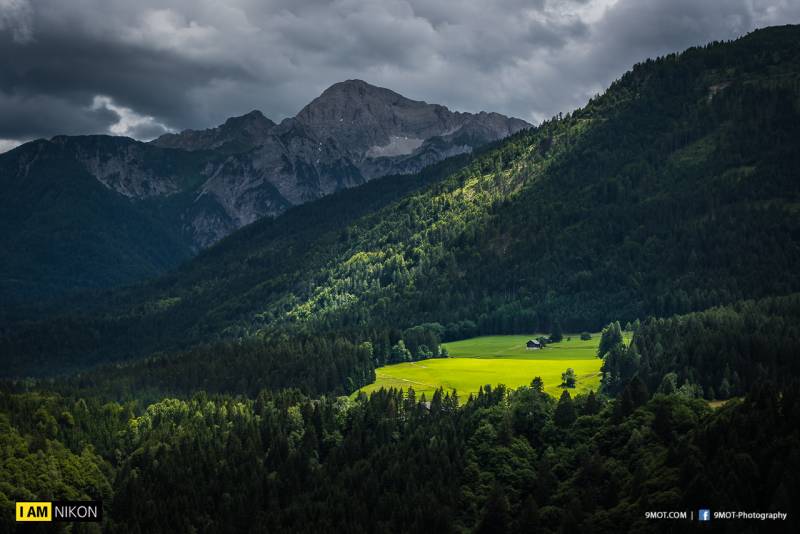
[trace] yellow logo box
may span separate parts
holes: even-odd
[[[54,501],[52,502],[16,502],[15,509],[16,521],[22,522],[102,522],[102,501]]]
[[[52,502],[16,502],[16,521],[34,522],[47,522],[52,521]]]

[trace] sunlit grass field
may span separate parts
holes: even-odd
[[[600,334],[592,334],[592,340],[580,341],[579,335],[573,334],[568,342],[566,334],[563,342],[548,345],[543,350],[527,350],[526,341],[537,335],[485,336],[445,344],[450,354],[449,358],[427,360],[386,366],[376,370],[377,381],[360,389],[367,393],[384,387],[407,388],[412,385],[419,397],[424,392],[429,399],[436,388],[455,389],[463,401],[485,384],[503,384],[510,388],[528,385],[536,375],[543,379],[546,391],[555,396],[560,395],[561,374],[569,367],[573,368],[578,378],[576,388],[569,390],[573,394],[599,389],[601,360],[596,357]]]

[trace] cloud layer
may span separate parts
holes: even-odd
[[[492,110],[536,122],[579,106],[640,60],[711,41],[735,38],[758,27],[800,22],[800,2],[789,0],[391,0],[160,0],[0,0],[0,150],[22,140],[59,134],[110,133],[148,139],[171,129],[210,127],[230,117],[258,108],[275,121],[293,114],[331,84],[354,77],[395,90],[411,98],[440,103],[462,111]]]

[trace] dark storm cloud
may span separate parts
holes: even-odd
[[[0,152],[23,140],[62,133],[111,133],[147,139],[171,129],[207,127],[257,107],[275,121],[290,115],[334,82],[358,77],[409,96],[466,111],[493,110],[535,122],[581,105],[639,60],[715,40],[735,38],[760,26],[800,22],[800,3],[793,0],[473,0],[267,0],[161,0],[0,0]]]
[[[85,26],[91,19],[83,19],[84,27],[74,26],[54,13],[49,16],[40,16],[28,24],[34,26],[27,40],[21,42],[9,25],[0,34],[0,65],[4,66],[0,78],[0,107],[18,110],[15,115],[32,110],[25,121],[9,120],[4,112],[0,124],[0,138],[15,134],[29,137],[51,133],[103,132],[117,119],[114,113],[98,113],[90,107],[95,95],[109,95],[116,101],[141,113],[152,115],[167,123],[192,124],[195,113],[193,105],[185,96],[195,88],[205,86],[217,78],[247,80],[253,78],[239,66],[222,61],[190,57],[141,42],[127,41],[108,31],[100,33],[88,30]],[[44,3],[38,3],[30,10],[36,15]],[[102,20],[95,20],[94,24],[102,25]],[[64,9],[71,4],[64,2]]]

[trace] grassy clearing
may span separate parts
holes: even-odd
[[[718,409],[724,406],[728,403],[732,401],[737,401],[742,400],[742,397],[733,397],[729,399],[707,401],[708,406],[714,409]]]
[[[560,395],[561,373],[569,367],[574,369],[578,378],[577,387],[569,391],[574,394],[598,389],[599,385],[601,360],[596,357],[599,334],[593,334],[591,341],[581,341],[578,335],[572,335],[571,340],[549,345],[544,350],[527,350],[525,344],[532,336],[486,336],[445,344],[451,357],[446,359],[434,359],[387,366],[376,370],[377,378],[375,383],[366,386],[360,390],[368,393],[384,387],[406,388],[413,386],[418,396],[424,392],[429,399],[437,387],[457,390],[462,399],[466,399],[470,393],[476,393],[481,386],[487,384],[504,384],[510,388],[528,385],[536,375],[543,379],[546,391],[553,395]]]
[[[485,336],[445,344],[452,358],[507,359],[544,360],[586,360],[599,361],[596,356],[600,335],[595,333],[590,340],[584,341],[580,340],[578,335],[571,336],[569,342],[566,335],[563,342],[548,345],[544,350],[528,350],[525,343],[534,336],[521,336],[517,335],[505,336]]]

